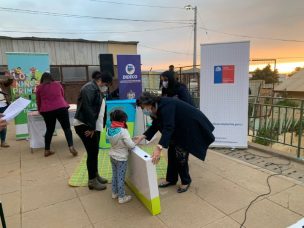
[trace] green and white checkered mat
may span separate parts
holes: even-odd
[[[72,175],[69,180],[69,185],[75,187],[83,186],[87,186],[88,180],[88,174],[86,164],[87,155],[85,153],[84,155],[78,167],[77,167]],[[98,162],[98,166],[99,174],[103,177],[107,178],[110,182],[112,178],[112,171],[109,154],[109,149],[102,149],[99,151]],[[166,176],[167,166],[167,162],[162,156],[160,160],[160,161],[156,167],[157,175],[158,178],[165,178]],[[142,145],[144,146],[140,146],[142,149],[151,155],[153,152],[154,146]]]

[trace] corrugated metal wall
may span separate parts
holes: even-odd
[[[108,44],[105,42],[81,42],[59,41],[45,40],[47,41],[31,40],[18,40],[0,39],[0,65],[7,65],[7,62],[5,52],[29,52],[44,53],[48,53],[50,58],[50,65],[99,65],[98,55],[101,53],[108,53]]]

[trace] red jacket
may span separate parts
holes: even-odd
[[[60,108],[69,107],[68,103],[65,101],[64,96],[64,92],[63,88],[59,82],[58,81],[54,81],[49,83],[44,83],[37,86],[36,95],[36,100],[39,113],[40,112],[47,112],[55,110]]]

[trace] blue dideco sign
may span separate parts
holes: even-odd
[[[140,55],[117,55],[118,72],[119,86],[119,91],[120,99],[132,99],[137,98],[140,96],[142,92],[141,73]]]

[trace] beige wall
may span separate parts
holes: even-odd
[[[114,66],[115,65],[117,65],[117,54],[137,54],[137,44],[125,44],[113,43],[109,43],[108,46],[108,53],[112,53],[113,55]]]

